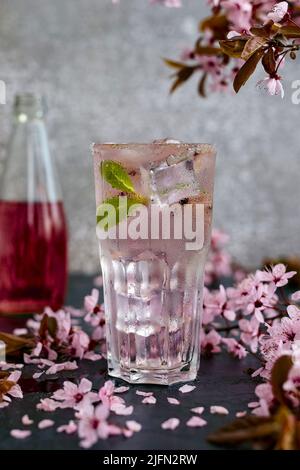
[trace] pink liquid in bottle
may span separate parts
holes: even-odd
[[[0,201],[0,264],[1,268],[0,283],[0,313],[19,313],[42,312],[45,306],[49,306],[55,310],[59,309],[63,304],[66,287],[67,273],[67,234],[65,216],[62,202],[35,202],[31,203],[8,201]]]

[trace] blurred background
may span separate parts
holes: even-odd
[[[0,105],[0,155],[3,162],[11,121],[11,108],[15,93],[25,91],[45,93],[49,106],[47,124],[52,152],[58,164],[69,224],[70,242],[70,267],[72,271],[97,272],[99,264],[95,232],[95,212],[94,189],[90,143],[107,141],[120,142],[138,141],[145,142],[166,137],[195,142],[211,142],[217,144],[218,154],[214,220],[215,226],[226,231],[231,236],[230,251],[239,262],[252,267],[268,256],[300,254],[300,222],[299,213],[300,187],[299,123],[300,107],[291,103],[291,81],[300,78],[295,75],[296,67],[291,66],[290,82],[285,81],[286,99],[262,96],[255,88],[255,78],[238,96],[214,94],[205,100],[197,97],[196,81],[192,80],[172,96],[168,94],[170,70],[163,65],[162,57],[178,58],[182,49],[192,45],[197,33],[197,22],[207,14],[206,1],[185,0],[183,9],[170,9],[159,6],[150,6],[147,0],[121,0],[119,5],[112,5],[110,0],[0,0],[0,79],[7,84],[7,105]]]

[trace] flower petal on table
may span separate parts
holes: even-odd
[[[191,385],[186,384],[184,385],[178,389],[182,393],[189,393],[193,391],[196,387]]]
[[[180,423],[180,420],[177,418],[169,418],[169,419],[162,423],[161,425],[162,429],[167,430],[173,430],[177,428]]]
[[[228,409],[222,406],[215,405],[210,407],[210,413],[213,414],[228,415],[229,413]]]
[[[189,427],[202,427],[207,425],[207,421],[202,418],[199,416],[193,416],[187,421],[186,425]]]

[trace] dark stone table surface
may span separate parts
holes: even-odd
[[[254,400],[255,382],[246,371],[250,368],[257,368],[257,361],[252,356],[240,361],[224,353],[209,359],[202,359],[199,375],[195,383],[197,389],[185,395],[178,391],[180,384],[167,387],[150,385],[146,386],[131,386],[129,391],[122,395],[127,405],[134,404],[134,411],[130,418],[112,415],[111,422],[121,423],[131,418],[142,424],[143,428],[141,432],[137,433],[130,439],[118,436],[98,442],[93,449],[109,451],[120,450],[193,450],[216,449],[205,440],[208,434],[234,419],[236,412],[246,410],[248,402]],[[108,379],[105,360],[94,362],[82,360],[78,370],[62,373],[40,381],[39,391],[30,376],[32,371],[29,366],[25,369],[22,385],[24,389],[24,400],[14,399],[13,405],[0,410],[0,449],[78,449],[78,437],[59,433],[55,430],[59,425],[67,423],[73,416],[73,410],[57,410],[51,414],[36,410],[36,405],[42,397],[49,397],[57,387],[57,379],[60,386],[65,379],[77,381],[79,378],[86,377],[93,380],[95,386],[99,386]],[[89,292],[92,286],[92,277],[76,275],[70,278],[67,303],[79,307],[85,294]],[[10,429],[23,429],[21,419],[24,414],[28,414],[36,423],[31,427],[32,436],[23,440],[17,440],[10,437]],[[184,424],[192,415],[190,409],[197,406],[205,406],[203,417],[208,420],[208,425],[202,428],[189,428]],[[158,401],[155,405],[141,405],[142,397],[135,394],[136,389],[149,391],[153,391]],[[174,431],[161,430],[161,422],[172,417],[180,418],[180,426]],[[231,412],[228,416],[209,414],[209,405],[223,405]],[[56,426],[43,430],[37,430],[37,423],[44,418],[54,419]],[[171,405],[166,401],[168,396],[179,398],[181,406]],[[126,384],[117,379],[116,385]]]

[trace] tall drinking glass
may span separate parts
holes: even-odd
[[[167,385],[181,381],[187,381],[195,379],[199,366],[204,267],[210,242],[215,158],[215,150],[211,145],[178,143],[174,140],[149,144],[93,144],[97,213],[97,234],[103,278],[107,333],[107,353],[109,374],[132,383],[151,383]]]

